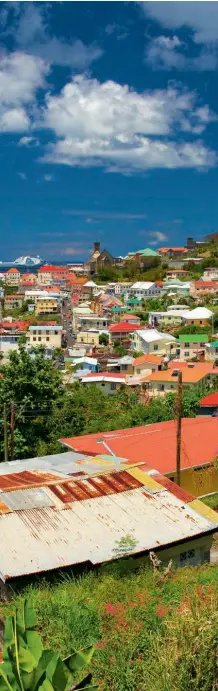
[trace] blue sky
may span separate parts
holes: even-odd
[[[1,260],[13,259],[22,254],[41,254],[44,259],[66,261],[86,258],[95,239],[117,256],[142,247],[182,244],[189,234],[201,239],[205,233],[217,230],[218,149],[218,2],[60,2],[0,2],[0,154]]]

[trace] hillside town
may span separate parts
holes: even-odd
[[[164,564],[171,560],[179,566],[218,559],[212,536],[218,531],[218,506],[217,435],[218,393],[218,243],[207,238],[199,244],[189,237],[185,247],[161,247],[156,251],[148,248],[129,253],[126,257],[114,257],[96,241],[89,259],[85,263],[65,265],[43,264],[31,272],[14,266],[1,274],[0,390],[4,414],[2,420],[0,473],[2,537],[0,550],[2,581],[7,582],[26,575],[77,564],[90,566],[114,560],[117,542],[133,536],[123,553],[134,554],[135,566],[143,554],[146,561],[151,551],[157,552]],[[48,516],[40,528],[37,552],[31,526],[34,513],[37,526],[41,514]],[[52,528],[49,516],[55,510],[57,529]],[[49,528],[49,545],[45,564],[44,545]],[[13,550],[8,549],[15,533],[19,536]],[[165,501],[169,509],[169,524],[165,511]],[[26,544],[24,560],[20,545]],[[24,524],[22,516],[24,509],[27,519]],[[101,519],[97,514],[101,501]],[[79,527],[82,519],[84,531]]]

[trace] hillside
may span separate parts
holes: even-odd
[[[217,688],[217,657],[218,623],[217,611],[218,597],[218,567],[214,565],[207,565],[197,568],[187,567],[170,574],[166,582],[160,580],[160,576],[144,569],[137,573],[120,576],[117,570],[111,567],[100,575],[90,574],[78,580],[71,579],[65,575],[61,581],[49,585],[44,581],[41,585],[30,588],[37,611],[39,626],[47,646],[51,645],[65,655],[75,648],[94,642],[96,646],[93,671],[95,680],[100,681],[100,690],[105,691],[213,691]],[[4,616],[27,592],[13,597],[9,605],[2,605],[0,614]]]

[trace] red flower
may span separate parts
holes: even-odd
[[[105,606],[106,612],[112,616],[115,616],[117,611],[115,606],[110,602],[106,602],[108,603],[105,603]]]

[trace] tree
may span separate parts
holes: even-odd
[[[0,666],[0,681],[1,691],[64,691],[80,689],[97,689],[97,686],[91,684],[92,674],[88,674],[77,683],[74,676],[80,676],[81,672],[91,661],[94,651],[94,645],[78,651],[73,651],[71,655],[62,660],[58,653],[52,650],[44,649],[40,634],[35,630],[36,622],[35,613],[30,599],[22,601],[20,610],[16,609],[15,614],[6,618],[4,634],[3,662]]]
[[[108,334],[104,333],[101,333],[99,336],[99,345],[108,345],[109,341],[109,337]]]
[[[9,362],[4,365],[0,364],[0,371],[2,375],[0,382],[0,410],[3,411],[3,404],[6,404],[8,419],[9,420],[11,404],[14,403],[15,407],[15,417],[16,421],[14,441],[15,441],[15,458],[37,455],[37,448],[38,440],[46,438],[49,417],[52,413],[53,404],[62,393],[61,386],[61,376],[53,362],[45,359],[43,348],[27,352],[22,344],[17,352],[11,352],[9,355]],[[0,424],[0,447],[1,453],[3,456],[3,422],[1,419]]]

